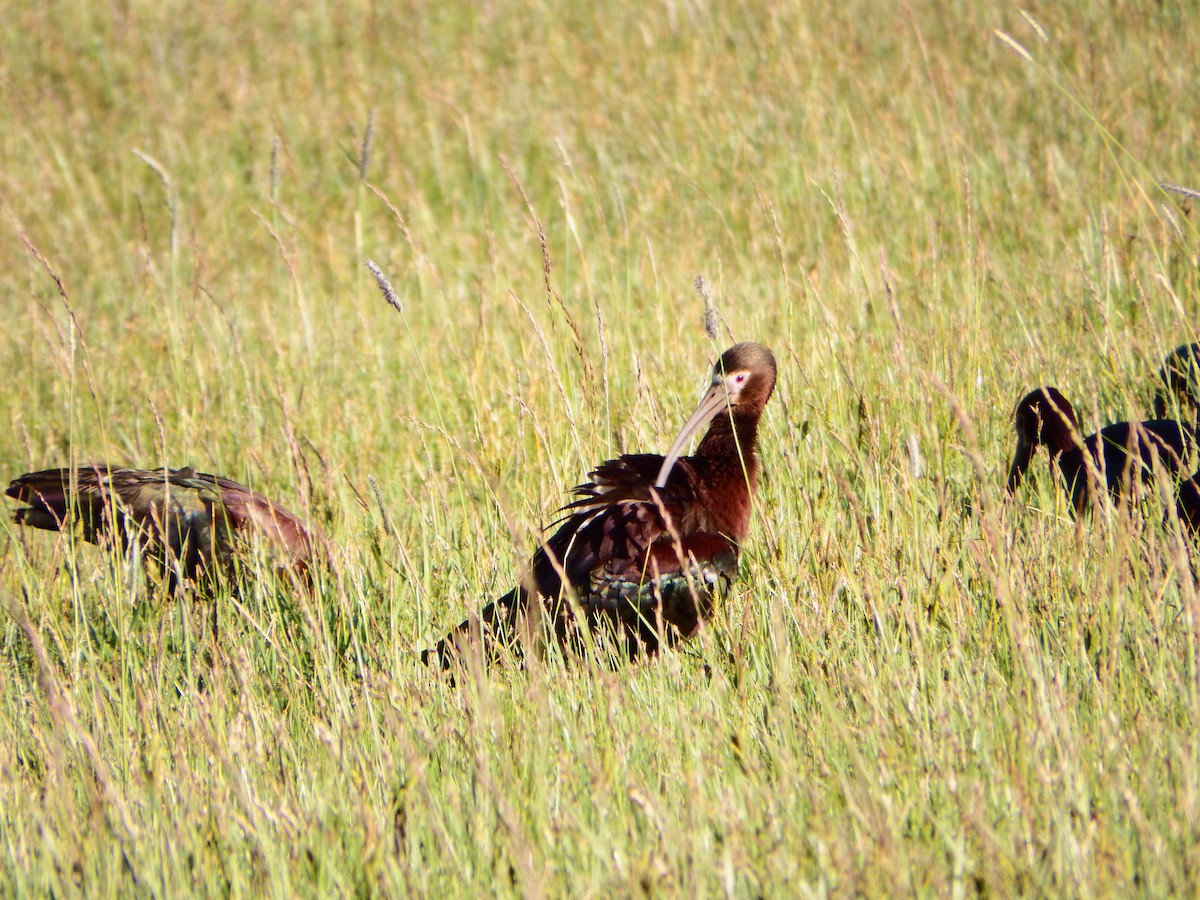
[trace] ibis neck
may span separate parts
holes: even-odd
[[[715,461],[719,460],[740,470],[743,465],[752,490],[756,479],[757,461],[755,453],[759,415],[753,414],[724,412],[715,418],[697,448],[695,456]]]

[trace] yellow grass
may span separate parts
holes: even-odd
[[[71,461],[200,467],[245,481],[301,512],[328,536],[333,566],[311,598],[255,587],[221,601],[215,646],[203,602],[164,596],[122,554],[3,525],[0,540],[0,892],[22,894],[828,894],[1158,894],[1185,892],[1196,878],[1200,829],[1200,608],[1183,546],[1155,513],[1129,522],[1103,510],[1076,528],[1048,477],[1002,504],[1014,401],[1037,384],[1054,383],[1076,403],[1085,427],[1147,414],[1161,356],[1196,335],[1200,282],[1193,202],[1157,189],[1158,179],[1197,188],[1200,29],[1190,4],[1122,2],[996,7],[958,3],[642,3],[154,4],[12,4],[0,26],[0,318],[0,478]],[[552,663],[451,686],[417,666],[415,653],[516,580],[543,524],[592,464],[623,451],[663,451],[704,381],[712,356],[735,338],[771,345],[782,370],[762,431],[765,476],[738,587],[700,640],[655,662],[613,671]],[[706,338],[697,274],[710,284],[722,337]],[[381,299],[368,256],[394,285],[402,314]]]

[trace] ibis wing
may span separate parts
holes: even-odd
[[[244,536],[257,535],[268,541],[274,549],[283,555],[278,561],[282,565],[304,570],[312,560],[313,550],[311,538],[299,518],[284,507],[264,495],[228,478],[197,472],[192,478],[209,486],[214,498],[220,504],[229,527],[234,532]]]
[[[77,520],[82,526],[84,539],[96,543],[112,521],[111,513],[106,513],[106,508],[113,496],[111,482],[113,471],[108,465],[99,464],[73,470],[68,468],[52,469],[24,474],[11,482],[6,491],[6,495],[28,506],[13,511],[14,521],[30,527],[58,532]]]
[[[120,468],[98,465],[46,470],[20,476],[10,484],[5,494],[28,506],[14,511],[15,522],[36,528],[59,530],[70,521],[80,522],[85,539],[96,543],[115,524],[117,539],[123,541],[136,531],[152,552],[183,557],[190,576],[211,556],[224,562],[232,550],[231,537],[256,535],[265,539],[276,553],[280,564],[304,572],[312,560],[312,541],[300,520],[288,510],[259,493],[228,478],[196,472],[191,468],[148,470]]]
[[[596,569],[604,569],[604,574],[637,581],[644,576],[651,546],[687,537],[679,532],[690,493],[686,461],[676,466],[667,485],[660,489],[652,485],[664,458],[656,454],[629,454],[603,463],[590,473],[591,480],[573,489],[575,499],[560,510],[567,515],[557,521],[558,529],[535,554],[531,568],[532,585],[544,597],[557,597],[562,591],[562,575],[575,590],[586,588]]]
[[[660,489],[653,486],[664,457],[657,454],[628,454],[606,461],[589,473],[590,480],[572,489],[575,499],[560,509],[566,515],[560,522],[578,512],[593,511],[619,503],[642,502],[658,504],[679,505],[691,491],[687,473],[689,468],[686,458],[674,468],[666,485]]]

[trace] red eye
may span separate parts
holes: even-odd
[[[747,375],[743,373],[740,373],[735,376],[735,383],[740,384],[744,383],[746,381]]]

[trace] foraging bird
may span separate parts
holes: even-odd
[[[1153,402],[1156,419],[1167,419],[1175,407],[1194,422],[1200,417],[1200,343],[1192,343],[1179,346],[1168,355],[1159,371],[1158,376],[1162,386],[1156,391]]]
[[[759,469],[756,447],[758,423],[776,382],[776,362],[770,350],[756,343],[738,343],[723,353],[714,367],[710,386],[664,457],[654,454],[627,454],[605,462],[590,473],[591,481],[576,487],[554,534],[535,552],[526,575],[515,589],[454,629],[434,649],[422,652],[424,663],[435,659],[445,668],[474,647],[488,660],[495,660],[505,649],[520,653],[523,636],[536,644],[544,624],[563,647],[577,651],[583,646],[581,626],[615,637],[617,653],[628,658],[655,654],[661,644],[694,637],[736,575],[739,547],[747,535]],[[692,456],[680,456],[688,440],[707,424],[709,428]]]
[[[1027,394],[1017,405],[1014,416],[1017,446],[1007,481],[1007,493],[1015,494],[1038,446],[1045,445],[1051,457],[1051,467],[1060,473],[1075,513],[1082,512],[1092,500],[1092,487],[1085,452],[1115,501],[1130,485],[1133,472],[1144,482],[1152,479],[1156,461],[1169,472],[1178,473],[1195,445],[1195,433],[1175,420],[1159,419],[1135,423],[1123,422],[1106,426],[1096,433],[1081,439],[1074,410],[1064,396],[1054,387],[1042,387]]]
[[[13,511],[15,523],[56,532],[80,525],[84,539],[95,544],[107,538],[124,547],[136,542],[162,569],[172,590],[179,588],[179,575],[212,588],[218,579],[235,571],[235,548],[253,538],[262,538],[279,570],[304,576],[313,560],[313,543],[298,517],[261,494],[225,477],[196,472],[192,468],[149,470],[118,468],[101,464],[28,473],[12,481],[5,494],[28,506]]]

